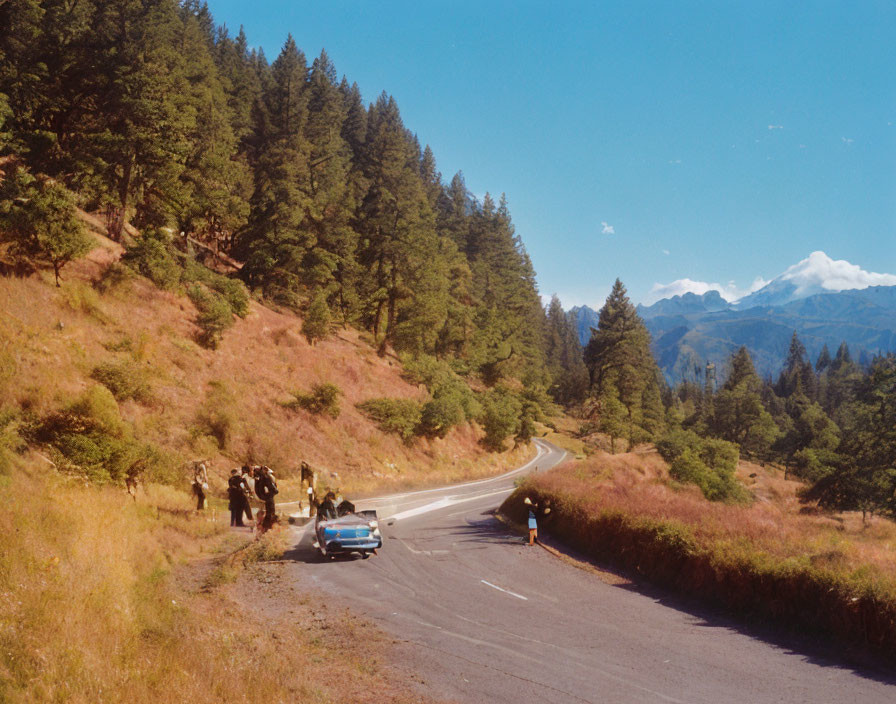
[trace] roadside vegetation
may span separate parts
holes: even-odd
[[[525,517],[524,497],[532,496],[553,509],[542,525],[552,535],[606,565],[613,566],[680,593],[719,605],[742,617],[791,627],[835,639],[857,651],[869,650],[896,662],[896,560],[890,547],[896,537],[896,525],[884,518],[865,524],[858,513],[834,518],[819,512],[806,513],[796,495],[801,484],[783,479],[783,471],[743,462],[737,473],[760,500],[743,505],[708,500],[699,490],[677,488],[668,465],[657,452],[644,447],[636,452],[613,455],[599,453],[583,461],[571,462],[525,481],[501,508],[504,513],[521,523]]]
[[[47,471],[46,461],[31,455],[7,462],[0,476],[0,528],[5,538],[0,557],[0,700],[11,704],[42,701],[89,702],[239,702],[274,701],[343,702],[348,695],[358,702],[369,692],[377,692],[378,701],[411,703],[421,701],[381,668],[378,655],[388,648],[372,629],[359,641],[356,630],[369,626],[337,613],[328,618],[323,631],[308,596],[297,595],[288,618],[265,615],[252,608],[260,583],[251,580],[253,564],[278,557],[283,548],[276,531],[238,550],[249,537],[230,536],[223,516],[197,515],[187,493],[152,484],[134,500],[112,485],[86,487],[82,480]],[[230,564],[230,573],[215,572],[214,565]]]

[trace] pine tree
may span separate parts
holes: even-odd
[[[779,432],[773,418],[764,407],[761,396],[762,384],[756,372],[750,355],[746,347],[742,347],[733,354],[730,361],[730,372],[719,393],[714,396],[712,403],[713,409],[712,418],[709,424],[711,432],[718,437],[738,444],[743,452],[764,460],[768,458],[772,446],[779,436]]]
[[[97,125],[85,135],[79,146],[79,157],[90,164],[90,171],[100,177],[105,191],[98,196],[110,209],[110,229],[114,237],[120,237],[125,221],[132,218],[136,226],[165,225],[170,221],[180,194],[182,173],[191,148],[189,136],[196,123],[196,108],[191,102],[184,58],[178,50],[176,40],[181,22],[174,0],[145,3],[140,0],[113,0],[99,5],[91,32],[104,54],[93,57],[98,63],[97,103],[96,107]]]
[[[426,199],[414,147],[403,124],[395,100],[384,93],[371,108],[363,162],[364,174],[370,186],[360,209],[361,263],[369,272],[364,281],[364,321],[377,340],[380,353],[384,354],[389,345],[416,352],[432,350],[446,316],[448,304],[447,263],[444,250],[435,231],[434,218]]]
[[[817,380],[812,366],[808,361],[805,348],[794,330],[792,337],[789,350],[783,370],[780,375],[776,387],[776,391],[782,398],[787,398],[799,389],[810,398],[814,400],[817,396]]]
[[[505,198],[497,206],[487,193],[480,208],[473,207],[465,250],[473,276],[472,287],[474,306],[475,333],[471,345],[471,361],[488,383],[493,384],[505,376],[530,377],[533,384],[540,385],[547,384],[543,355],[544,312],[538,294],[531,262],[520,240],[516,237]]]
[[[815,371],[820,374],[827,370],[832,365],[832,359],[827,344],[824,344],[815,364]]]
[[[184,185],[177,211],[178,230],[201,240],[211,242],[218,248],[229,243],[235,231],[244,225],[248,215],[251,190],[251,174],[245,161],[236,158],[238,143],[232,128],[233,119],[229,102],[212,55],[214,48],[207,7],[192,3],[182,9],[183,24],[178,44],[186,63],[191,102],[196,114],[195,127],[189,135],[191,147],[181,179]]]
[[[15,260],[35,267],[48,266],[54,270],[56,287],[60,286],[60,272],[67,263],[88,253],[93,247],[94,241],[84,231],[83,225],[76,213],[71,194],[63,186],[48,180],[38,180],[20,168],[7,175],[0,189],[0,243],[9,245],[9,255]]]
[[[352,161],[351,151],[341,133],[346,114],[344,100],[336,83],[336,72],[326,53],[322,53],[313,63],[308,84],[308,119],[305,129],[305,137],[309,145],[309,204],[304,225],[314,237],[304,263],[305,279],[311,290],[324,290],[333,308],[339,311],[344,324],[355,317],[359,307],[357,288],[357,258],[358,236],[353,226],[353,216],[357,206],[350,180]]]
[[[312,300],[305,313],[302,328],[302,333],[313,347],[316,341],[325,339],[329,335],[331,316],[325,295],[321,292],[316,295]]]
[[[588,382],[588,374],[583,359],[583,351],[577,335],[574,323],[563,309],[559,299],[554,295],[549,304],[546,317],[545,348],[545,357],[552,380],[551,394],[558,403],[569,404],[582,400],[587,392]]]
[[[650,350],[650,336],[628,297],[624,285],[617,279],[599,315],[598,329],[592,329],[592,336],[585,350],[584,357],[588,370],[591,394],[603,399],[614,392],[626,409],[629,445],[649,437],[657,430],[646,427],[664,416],[662,407],[655,407],[660,398],[658,387],[658,371]],[[649,424],[644,421],[648,417],[652,420]]]
[[[441,174],[438,172],[434,155],[428,144],[422,154],[420,161],[420,174],[427,200],[431,209],[435,212],[438,208],[442,192]]]
[[[838,422],[840,412],[848,412],[849,406],[857,396],[861,382],[862,376],[860,367],[853,361],[847,343],[842,342],[827,372],[826,394],[822,401],[826,412]]]
[[[303,260],[314,242],[313,234],[303,226],[305,214],[311,203],[308,195],[310,146],[303,135],[308,116],[307,111],[308,95],[306,89],[308,70],[304,55],[289,36],[280,54],[271,67],[269,84],[264,87],[262,99],[256,103],[254,113],[256,152],[255,181],[248,223],[237,239],[235,253],[246,261],[240,273],[250,286],[259,286],[276,300],[298,308],[303,282]]]

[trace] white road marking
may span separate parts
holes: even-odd
[[[522,472],[541,459],[541,457],[550,451],[541,444],[538,439],[534,439],[537,449],[537,455],[523,466],[498,476],[469,482],[461,484],[403,493],[370,498],[363,501],[368,502],[373,502],[385,500],[393,500],[421,494],[431,493],[448,490],[453,490],[490,482],[501,480]],[[560,461],[564,460],[567,453],[564,450]]]
[[[518,598],[522,600],[528,600],[528,598],[524,596],[508,590],[502,588],[487,581],[483,579],[479,580],[484,584],[497,590]]]
[[[381,515],[381,520],[396,521],[430,512],[458,504],[508,493],[514,490],[512,488],[502,490],[485,494],[478,494],[466,497],[461,497],[449,496],[421,506],[391,515],[385,514]]]

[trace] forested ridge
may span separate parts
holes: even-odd
[[[379,352],[403,355],[409,375],[429,388],[431,399],[423,408],[390,399],[373,400],[364,411],[395,433],[439,435],[466,419],[481,421],[489,444],[499,448],[508,435],[527,441],[554,400],[583,417],[583,435],[594,430],[630,445],[655,440],[680,480],[698,483],[713,498],[737,498],[733,469],[739,453],[782,464],[813,484],[812,495],[828,506],[896,512],[894,468],[894,356],[857,365],[844,345],[834,358],[824,353],[813,368],[796,336],[780,380],[760,379],[745,348],[719,374],[719,385],[667,387],[650,352],[650,336],[618,280],[584,351],[573,323],[556,297],[543,309],[532,263],[514,228],[506,199],[473,198],[460,173],[443,180],[432,151],[403,123],[396,101],[385,93],[366,104],[359,86],[339,74],[324,50],[310,62],[290,36],[272,63],[240,33],[217,26],[206,5],[190,0],[8,0],[0,5],[0,153],[4,175],[0,189],[0,254],[4,267],[16,270],[51,266],[59,280],[67,263],[88,249],[74,206],[103,215],[111,235],[126,244],[125,262],[160,285],[187,293],[199,309],[205,344],[214,347],[234,315],[247,314],[247,291],[302,314],[304,334],[312,344],[340,325],[363,329]],[[195,265],[196,252],[216,252],[233,265],[226,278]]]
[[[703,385],[685,381],[673,389],[666,385],[650,351],[650,335],[618,279],[599,314],[599,320],[583,353],[587,372],[582,413],[585,431],[599,431],[610,437],[610,449],[615,452],[617,439],[625,439],[629,448],[640,442],[653,441],[670,466],[672,478],[699,486],[708,499],[738,501],[748,498],[734,476],[739,456],[776,465],[807,483],[803,498],[829,510],[852,510],[896,516],[896,354],[879,355],[864,365],[853,360],[847,344],[843,342],[833,356],[826,346],[813,363],[794,331],[785,364],[777,378],[759,378],[747,347],[737,350],[720,371],[709,364]]]
[[[10,0],[0,5],[0,148],[8,157],[2,197],[7,215],[24,210],[65,221],[65,200],[105,217],[113,236],[135,246],[126,233],[128,223],[142,234],[138,257],[160,260],[202,242],[242,264],[238,276],[259,295],[305,314],[309,339],[325,336],[332,324],[351,325],[369,331],[377,348],[450,359],[458,373],[483,377],[489,385],[508,377],[545,389],[552,383],[546,352],[548,323],[536,286],[533,266],[514,228],[505,197],[472,198],[460,172],[444,182],[432,153],[403,122],[396,101],[385,93],[365,105],[359,86],[339,74],[324,50],[310,62],[290,35],[272,63],[241,31],[235,36],[216,24],[207,6],[191,0]],[[35,233],[7,225],[5,238],[25,264],[53,261],[58,273],[67,260],[82,253],[76,245],[50,255]],[[56,205],[39,209],[36,193],[52,192]],[[150,275],[157,261],[140,269]],[[574,344],[564,332],[563,344]]]

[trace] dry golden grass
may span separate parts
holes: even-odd
[[[860,514],[805,514],[797,496],[801,483],[784,479],[781,470],[745,462],[739,463],[738,474],[747,486],[758,498],[747,507],[707,501],[698,489],[690,487],[674,489],[670,486],[667,465],[655,450],[644,448],[634,453],[597,455],[583,462],[568,463],[556,471],[540,475],[536,480],[539,488],[556,495],[574,496],[589,512],[622,511],[657,520],[672,519],[691,527],[698,539],[735,545],[745,543],[779,559],[798,559],[809,563],[834,550],[842,554],[842,568],[875,574],[896,586],[896,523],[876,517],[863,526]]]
[[[99,364],[138,365],[149,389],[144,399],[121,401],[121,414],[133,427],[137,440],[152,443],[185,462],[198,457],[211,459],[213,492],[223,493],[228,469],[246,462],[268,464],[285,480],[303,460],[322,472],[325,484],[366,492],[380,485],[397,489],[477,476],[511,467],[521,453],[490,454],[479,444],[482,433],[472,425],[455,429],[444,439],[419,439],[407,446],[398,436],[386,434],[354,407],[357,402],[380,397],[424,399],[426,390],[403,379],[401,365],[393,356],[379,357],[360,332],[341,328],[329,339],[311,347],[300,333],[302,319],[253,302],[248,317],[237,320],[214,352],[197,345],[196,311],[188,298],[160,290],[146,280],[132,275],[105,286],[103,277],[121,254],[120,246],[96,234],[99,245],[88,256],[67,266],[61,290],[44,275],[23,279],[0,279],[0,407],[18,407],[39,415],[56,410],[94,383],[90,375]],[[307,392],[314,383],[333,383],[341,390],[339,418],[282,407],[292,391]]]
[[[217,588],[200,579],[211,559],[207,555],[233,543],[222,517],[215,523],[190,511],[191,498],[167,488],[153,487],[135,503],[118,489],[94,487],[29,466],[0,477],[0,528],[5,540],[0,556],[0,702],[154,702],[342,702],[342,682],[350,682],[352,693],[375,692],[379,702],[409,702],[420,701],[379,664],[370,647],[387,647],[371,627],[343,617],[326,620],[328,631],[323,635],[312,610],[287,616],[258,610],[258,584],[225,585]],[[268,538],[261,552],[277,548],[277,538]],[[358,628],[366,631],[363,639],[356,638]]]

